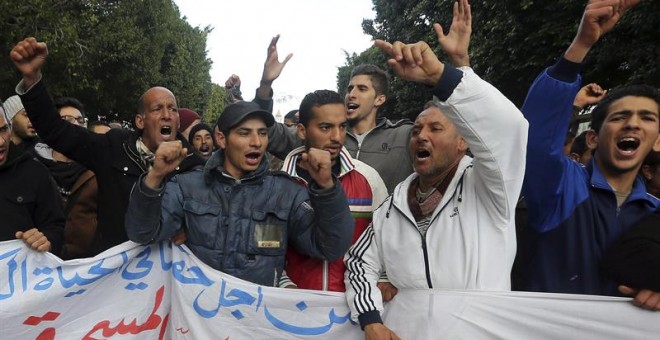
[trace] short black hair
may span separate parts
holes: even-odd
[[[93,121],[89,123],[88,124],[87,126],[88,130],[93,131],[94,127],[97,126],[105,126],[109,128],[111,128],[111,127],[108,122],[97,120],[99,121]]]
[[[581,133],[576,137],[574,139],[570,152],[578,155],[581,156],[589,149],[587,144],[586,142],[586,138],[588,131],[584,131]]]
[[[55,106],[58,113],[63,107],[71,107],[75,108],[80,111],[83,118],[86,118],[86,114],[84,110],[84,106],[78,99],[71,97],[59,97],[54,100]]]
[[[293,110],[289,111],[284,117],[284,119],[288,119],[292,121],[295,124],[297,124],[299,120],[299,117],[295,115],[300,111],[296,109]]]
[[[344,101],[340,94],[334,91],[328,90],[317,90],[306,95],[301,102],[299,112],[299,123],[306,127],[308,126],[309,122],[313,118],[312,108],[320,106],[330,104],[344,104]]]
[[[646,85],[629,85],[610,90],[599,104],[595,107],[591,113],[591,129],[598,133],[607,116],[607,113],[612,103],[619,99],[627,96],[644,97],[654,100],[660,108],[660,93],[656,88]]]
[[[375,65],[369,64],[361,64],[353,68],[350,76],[351,80],[354,76],[363,75],[369,76],[373,84],[377,96],[378,95],[383,95],[388,96],[389,92],[389,76],[387,72]]]

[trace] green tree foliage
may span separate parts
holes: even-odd
[[[227,93],[224,87],[214,83],[211,88],[211,93],[208,99],[206,106],[206,111],[203,118],[204,122],[212,126],[214,125],[227,104]]]
[[[499,89],[517,105],[521,105],[524,100],[527,90],[538,73],[553,63],[569,45],[577,29],[586,1],[560,0],[471,0],[473,18],[473,35],[470,51],[472,65],[476,72]],[[660,88],[660,65],[654,61],[660,53],[660,31],[653,24],[660,15],[660,1],[643,0],[640,4],[629,11],[615,29],[603,38],[590,53],[585,63],[584,82],[596,82],[606,88],[632,83],[646,83]],[[363,31],[374,38],[393,42],[398,40],[406,42],[427,41],[443,59],[431,23],[438,22],[448,31],[451,21],[453,0],[421,0],[417,1],[373,0],[376,17],[372,20],[363,20]],[[420,91],[420,86],[395,80],[391,82],[389,101],[393,101],[384,114],[391,118],[411,117],[418,113],[425,101],[429,99],[426,91]],[[387,69],[384,58],[371,48],[358,55],[347,56],[346,63],[338,72],[338,88],[346,88],[351,67],[363,62],[376,64]]]
[[[212,63],[206,56],[206,38],[211,28],[191,27],[182,17],[172,0],[74,0],[52,1],[26,0],[21,2],[5,3],[0,8],[0,46],[5,56],[17,42],[30,35],[48,44],[49,58],[44,71],[45,79],[53,96],[72,96],[82,100],[91,115],[115,113],[125,120],[133,121],[138,97],[151,86],[165,86],[174,92],[180,105],[203,113],[211,91],[211,82],[209,72]],[[13,94],[13,89],[20,77],[7,56],[0,59],[0,67],[6,71],[0,74],[0,97],[5,98]]]

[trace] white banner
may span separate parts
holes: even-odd
[[[25,247],[21,241],[0,242],[0,339],[220,339],[225,340],[248,339],[364,339],[363,331],[349,320],[349,312],[343,294],[264,287],[240,280],[212,269],[193,256],[186,247],[171,247],[168,243],[140,246],[130,242],[117,246],[94,258],[64,261],[51,254],[37,253]],[[403,339],[532,339],[655,339],[660,331],[660,315],[631,306],[629,299],[606,297],[528,293],[420,290],[401,291],[386,307],[384,322]]]

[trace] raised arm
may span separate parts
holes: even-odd
[[[96,171],[98,164],[97,159],[99,154],[95,149],[94,145],[104,145],[108,143],[106,135],[92,133],[85,128],[71,124],[61,119],[50,96],[42,79],[41,70],[48,56],[48,50],[45,42],[39,42],[34,38],[27,38],[17,43],[10,53],[10,57],[22,75],[22,80],[16,89],[20,96],[31,122],[39,135],[49,146],[83,165],[92,171]]]
[[[272,38],[267,50],[267,57],[265,62],[261,81],[254,100],[257,103],[266,110],[272,113],[272,98],[273,94],[272,85],[273,81],[279,77],[286,64],[294,54],[289,53],[281,63],[279,60],[277,46],[279,35]],[[287,154],[297,147],[302,146],[302,142],[298,137],[295,129],[289,128],[282,123],[276,122],[273,126],[269,128],[269,137],[268,152],[281,159],[285,158]]]
[[[454,2],[453,7],[453,16],[451,25],[448,34],[444,34],[442,26],[437,23],[432,26],[436,32],[438,38],[438,42],[449,59],[449,62],[455,67],[470,66],[468,50],[470,42],[472,30],[472,20],[471,9],[468,0],[459,0]]]
[[[264,99],[272,97],[272,82],[277,79],[286,65],[293,55],[292,53],[288,54],[282,62],[279,61],[277,47],[277,43],[280,36],[278,35],[273,37],[267,49],[267,57],[264,65],[264,69],[260,83],[260,86],[257,90],[257,97]]]
[[[577,203],[586,198],[586,191],[579,187],[585,185],[583,180],[575,182],[578,178],[583,178],[581,167],[566,157],[563,152],[563,146],[572,115],[574,100],[580,88],[581,78],[579,74],[585,57],[594,44],[617,23],[623,14],[631,7],[637,4],[640,0],[590,0],[586,7],[575,37],[565,53],[556,64],[545,70],[538,76],[530,88],[522,110],[530,125],[527,152],[526,182],[524,188],[524,193],[530,213],[530,226],[541,232],[550,230],[558,225],[560,221],[571,214]],[[557,209],[543,209],[549,206]]]
[[[425,42],[406,44],[399,42],[392,44],[377,40],[376,45],[392,57],[388,63],[399,77],[433,86],[433,93],[441,102],[441,110],[456,126],[461,135],[467,142],[475,158],[474,165],[478,180],[482,181],[487,191],[489,206],[493,208],[490,214],[493,225],[504,227],[508,226],[522,185],[525,163],[523,158],[527,139],[527,123],[518,109],[494,87],[481,79],[470,69],[459,70],[441,62]]]

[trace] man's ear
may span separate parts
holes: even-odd
[[[597,146],[598,142],[598,134],[593,130],[588,130],[586,135],[585,142],[589,150],[595,150]]]
[[[138,114],[135,115],[135,119],[134,120],[136,128],[141,130],[144,129],[144,117],[143,115],[138,113]]]
[[[300,139],[304,141],[305,139],[306,141],[306,129],[304,125],[300,123],[298,123],[297,126],[297,134]]]
[[[653,151],[658,152],[660,152],[660,134],[656,139],[656,140],[653,146]]]
[[[469,146],[467,142],[463,137],[459,137],[459,141],[458,144],[459,150],[463,152],[467,152]]]
[[[215,131],[215,139],[219,147],[224,150],[226,147],[226,138],[223,132],[216,128]]]
[[[374,102],[374,106],[379,107],[383,105],[386,101],[387,99],[386,95],[382,94],[377,96],[376,97]]]
[[[578,153],[572,152],[567,155],[574,161],[579,163],[580,161],[580,155],[576,154]]]

